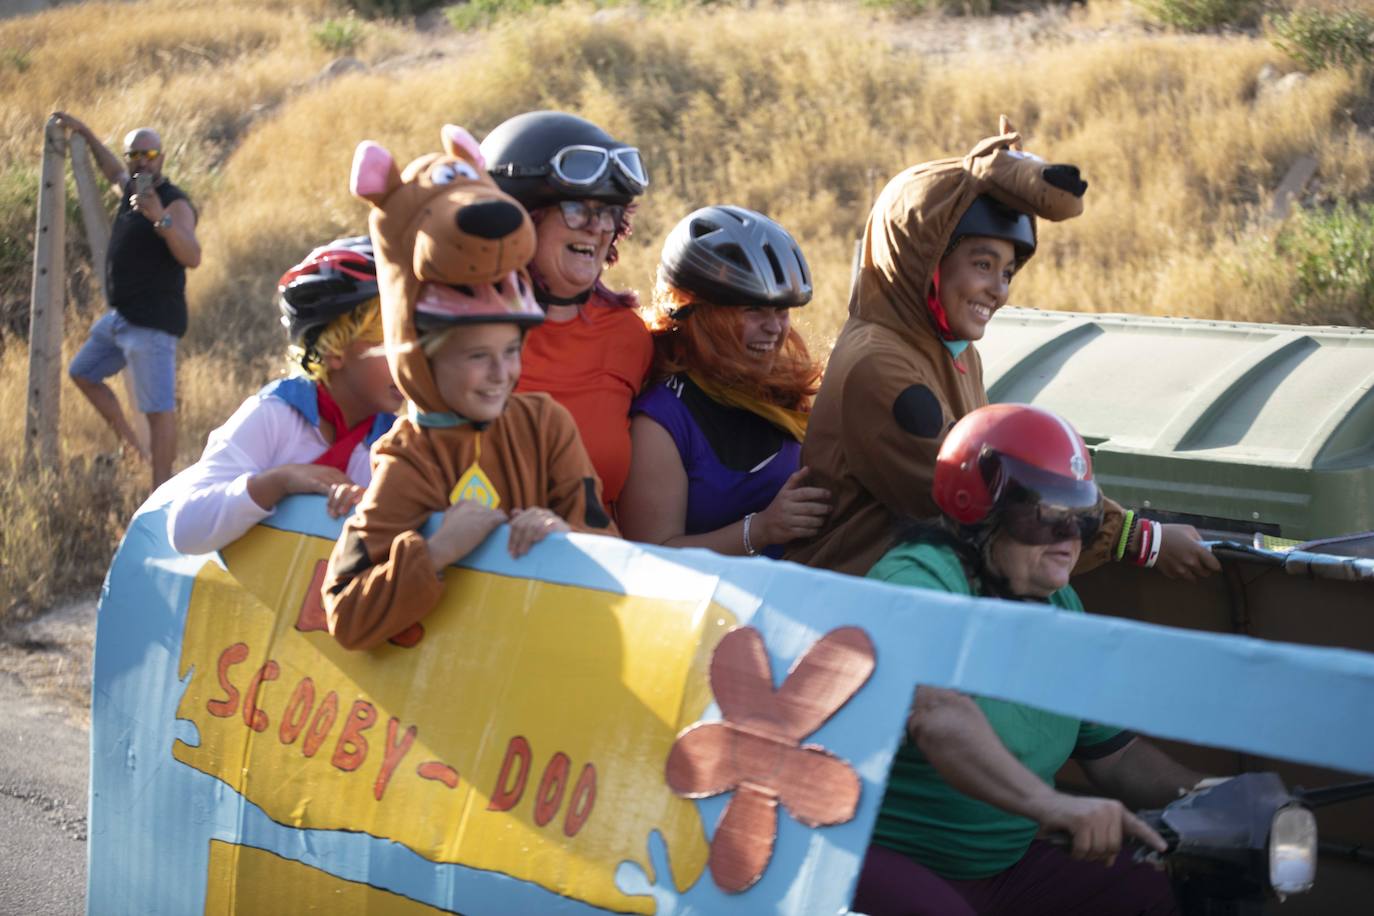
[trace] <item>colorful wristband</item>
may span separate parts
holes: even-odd
[[[1114,560],[1119,561],[1123,559],[1125,551],[1132,529],[1133,523],[1135,516],[1134,510],[1127,510],[1125,513],[1121,533],[1114,551]]]
[[[1138,566],[1144,566],[1148,556],[1153,535],[1153,525],[1147,520],[1141,518],[1140,523],[1139,545],[1132,562]]]
[[[1158,522],[1153,522],[1152,526],[1154,529],[1150,552],[1147,560],[1145,564],[1146,568],[1153,568],[1157,562],[1162,544],[1162,524]]]

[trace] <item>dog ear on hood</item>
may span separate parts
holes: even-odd
[[[984,139],[965,157],[964,167],[978,182],[978,193],[986,193],[1017,210],[1053,221],[1061,221],[1083,213],[1083,197],[1088,185],[1082,179],[1077,166],[1062,164],[1049,164],[1039,157],[1022,149],[1021,137],[1004,115],[999,118],[999,135]]]
[[[447,154],[452,157],[466,159],[482,171],[486,171],[485,159],[475,138],[464,128],[450,124],[445,124],[441,131],[443,145]]]
[[[383,202],[402,182],[395,160],[386,149],[372,141],[367,140],[360,142],[355,150],[350,178],[350,191],[357,197],[377,207],[381,207]]]

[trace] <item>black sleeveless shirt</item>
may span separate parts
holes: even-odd
[[[131,179],[122,189],[120,205],[113,223],[106,262],[107,292],[110,305],[133,324],[164,331],[180,338],[186,333],[188,318],[185,290],[185,268],[175,259],[167,245],[145,216],[131,208]],[[186,194],[168,180],[162,180],[155,188],[164,209],[176,200],[189,200]]]

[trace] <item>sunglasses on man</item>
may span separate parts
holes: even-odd
[[[158,158],[160,154],[160,149],[149,149],[145,150],[126,150],[124,153],[125,158],[131,160],[143,160],[152,161]]]
[[[512,164],[500,165],[490,170],[493,176],[514,178],[551,176],[555,185],[560,184],[572,190],[586,189],[600,182],[609,169],[614,169],[613,176],[630,194],[642,194],[649,182],[639,151],[633,147],[625,147],[609,150],[600,147],[584,145],[572,145],[556,151],[547,165],[523,166]]]
[[[620,226],[625,214],[625,207],[617,205],[594,206],[586,201],[576,200],[559,201],[559,206],[565,226],[570,229],[577,230],[591,225],[594,231],[614,231]]]

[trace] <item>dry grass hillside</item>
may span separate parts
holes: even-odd
[[[364,228],[365,211],[345,187],[353,147],[364,137],[384,143],[403,161],[435,148],[442,122],[464,124],[479,137],[509,115],[537,107],[577,111],[642,147],[653,179],[611,285],[646,289],[665,230],[689,209],[712,202],[732,202],[766,211],[797,234],[817,275],[817,296],[800,321],[822,354],[843,320],[852,248],[874,194],[889,176],[912,162],[964,152],[1008,114],[1036,153],[1081,165],[1091,185],[1083,218],[1042,228],[1042,252],[1012,289],[1018,305],[1262,320],[1374,324],[1374,305],[1347,291],[1314,296],[1293,264],[1333,203],[1374,199],[1374,93],[1367,68],[1341,67],[1304,72],[1262,34],[1184,35],[1141,27],[1130,7],[1116,0],[998,20],[924,18],[905,21],[857,4],[640,8],[543,7],[474,34],[349,18],[333,0],[143,0],[137,3],[87,3],[0,22],[0,358],[0,384],[22,391],[34,197],[43,121],[52,109],[71,109],[115,145],[129,127],[147,123],[161,127],[169,148],[168,171],[200,206],[204,265],[191,274],[192,326],[180,362],[181,465],[195,459],[207,433],[278,365],[281,343],[271,299],[276,276],[316,242]],[[24,403],[13,397],[0,408],[0,510],[0,615],[98,581],[125,520],[142,493],[144,471],[110,455],[115,442],[70,386],[63,391],[64,467],[18,475]],[[67,356],[73,353],[96,309],[72,194]],[[1274,189],[1304,154],[1318,159],[1317,177],[1287,222],[1268,220]],[[344,49],[365,65],[330,80],[318,75]]]

